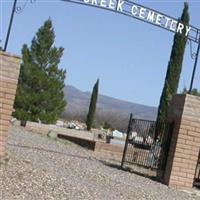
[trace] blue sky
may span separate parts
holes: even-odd
[[[49,1],[37,0],[34,4],[28,3],[21,14],[16,14],[13,25],[7,51],[20,55],[22,46],[25,42],[29,45],[38,28],[50,17],[54,25],[56,36],[56,46],[63,46],[65,49],[60,67],[65,68],[67,72],[66,84],[74,86],[84,91],[90,91],[98,77],[100,80],[100,93],[106,95],[133,102],[143,104],[154,106],[158,106],[159,100],[163,86],[173,40],[173,33],[131,18],[118,14],[100,9],[76,5],[55,0]],[[177,18],[181,15],[184,1],[180,0],[176,0],[164,1],[166,0],[154,1],[145,0],[143,1],[134,1],[140,4],[160,11],[173,17]],[[179,88],[179,92],[184,86],[189,87],[194,60],[190,58],[190,46],[187,44]],[[0,22],[1,26],[0,37],[3,46],[5,39],[13,0],[0,0],[1,6],[1,18]],[[189,1],[191,24],[200,28],[200,0]],[[194,86],[200,89],[200,62],[199,60]],[[23,5],[25,1],[18,0],[18,5]],[[197,46],[193,43],[193,52]]]

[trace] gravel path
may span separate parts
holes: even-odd
[[[150,199],[155,200],[187,200],[200,200],[200,196],[198,196],[193,193],[189,194],[181,191],[170,189],[166,186],[135,174],[123,171],[106,165],[95,157],[93,152],[80,147],[71,143],[58,141],[51,139],[47,137],[25,131],[21,128],[17,127],[12,127],[11,133],[9,139],[9,143],[8,147],[10,159],[7,165],[1,166],[0,173],[0,193],[2,196],[1,200],[13,200],[17,199],[22,200],[49,200],[53,199],[60,200],[82,200],[118,200],[122,199],[127,200],[129,199],[146,200]]]

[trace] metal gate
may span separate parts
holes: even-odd
[[[154,121],[145,120],[139,119],[133,119],[131,114],[129,122],[124,150],[121,165],[122,169],[126,164],[133,164],[147,168],[156,169],[160,169],[165,170],[166,161],[168,154],[170,143],[171,136],[173,129],[174,124],[172,123],[158,124]]]
[[[199,153],[198,162],[197,163],[195,176],[194,181],[194,186],[200,188],[200,151]]]

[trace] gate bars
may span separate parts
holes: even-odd
[[[125,163],[130,164],[134,164],[145,167],[145,168],[158,169],[158,168],[164,170],[165,168],[167,158],[171,139],[171,135],[173,131],[174,123],[167,123],[158,125],[155,121],[144,120],[140,119],[133,119],[131,113],[130,117],[129,122],[126,139],[121,164],[122,169]],[[156,139],[155,137],[155,131],[160,133]]]

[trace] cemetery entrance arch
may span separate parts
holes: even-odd
[[[61,1],[78,4],[80,5],[94,7],[102,9],[107,10],[133,18],[153,25],[169,31],[171,32],[180,34],[188,38],[189,41],[197,44],[197,50],[195,54],[195,59],[190,86],[189,92],[190,94],[193,86],[193,84],[196,70],[199,52],[200,50],[200,29],[197,28],[191,25],[185,25],[175,18],[165,14],[153,9],[151,9],[129,0],[61,0]]]

